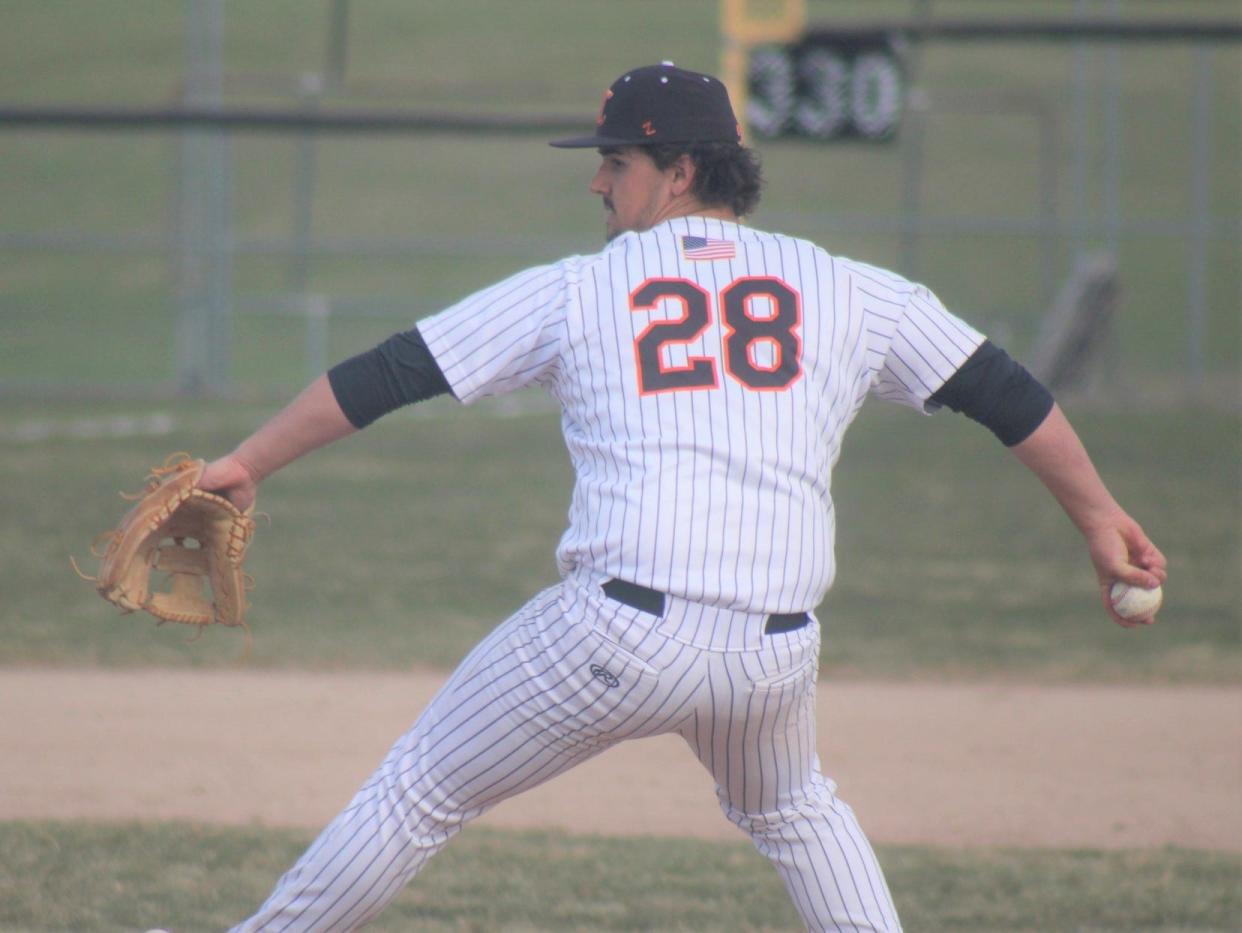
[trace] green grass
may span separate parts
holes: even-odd
[[[968,673],[991,669],[1046,678],[1195,679],[1201,676],[1236,681],[1242,670],[1242,579],[1238,571],[1242,563],[1242,435],[1237,414],[1070,411],[1110,489],[1166,553],[1171,571],[1160,625],[1140,633],[1118,629],[1099,615],[1095,579],[1079,536],[1042,487],[991,436],[963,418],[947,415],[922,420],[878,407],[864,413],[850,435],[834,481],[838,505],[840,574],[823,607],[827,665],[864,671]]]
[[[851,430],[836,475],[839,575],[820,612],[825,625],[824,672],[832,676],[1010,676],[1069,681],[1238,682],[1242,677],[1242,617],[1239,613],[1242,434],[1237,413],[1071,411],[1111,488],[1168,554],[1171,575],[1161,624],[1149,630],[1123,631],[1104,617],[1080,537],[1041,486],[987,432],[951,413],[927,419],[874,402]],[[542,587],[557,580],[552,554],[565,522],[572,477],[554,413],[539,411],[511,417],[499,402],[465,409],[446,399],[385,418],[366,432],[302,460],[264,484],[258,506],[272,517],[260,525],[251,553],[254,665],[317,668],[453,666],[477,639]],[[70,554],[89,565],[88,544],[128,508],[117,492],[139,488],[145,470],[179,448],[208,458],[228,450],[272,410],[264,404],[114,402],[17,402],[0,420],[0,556],[6,571],[0,614],[0,664],[231,665],[241,653],[238,632],[212,630],[191,644],[184,628],[155,628],[147,615],[120,616],[69,569]],[[162,411],[176,425],[169,436],[83,439],[67,436],[122,412],[144,417]],[[42,427],[60,436],[22,442],[20,433]]]
[[[381,931],[499,930],[680,930],[727,931],[793,930],[801,928],[776,874],[747,842],[717,843],[679,839],[582,837],[548,832],[506,832],[471,828],[440,854],[369,929]],[[253,911],[313,837],[302,831],[169,824],[0,823],[0,931],[98,931],[162,926],[179,933],[224,929]],[[1235,930],[1242,910],[1242,856],[1167,849],[1134,852],[974,850],[951,851],[890,847],[878,850],[907,931]]]

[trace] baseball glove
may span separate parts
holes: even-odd
[[[255,526],[251,510],[242,513],[228,499],[196,487],[207,463],[175,453],[161,466],[151,470],[143,493],[122,496],[136,501],[115,529],[97,538],[91,553],[102,560],[96,577],[88,577],[74,566],[79,575],[93,582],[100,595],[126,612],[143,610],[161,620],[200,626],[215,624],[245,627],[246,591],[251,580],[243,571],[243,563]],[[151,577],[154,570],[167,575],[167,589],[153,590]],[[104,539],[108,543],[101,554],[96,548]]]

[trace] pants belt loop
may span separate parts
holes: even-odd
[[[649,614],[660,616],[664,614],[666,600],[664,593],[619,579],[610,579],[602,585],[603,592],[609,598]]]
[[[661,617],[665,611],[666,598],[665,594],[647,587],[614,578],[602,583],[602,589],[607,597],[637,610]],[[812,620],[808,612],[797,613],[774,613],[766,617],[764,630],[765,634],[774,634],[794,631],[807,625]]]
[[[781,613],[769,615],[765,625],[765,634],[774,634],[798,630],[810,623],[810,615],[804,611],[800,613]]]

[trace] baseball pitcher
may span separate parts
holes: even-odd
[[[756,154],[740,144],[737,120],[721,81],[665,63],[627,72],[608,88],[592,134],[552,145],[597,150],[601,161],[589,188],[603,203],[607,245],[600,251],[529,269],[470,296],[331,370],[229,454],[209,464],[200,483],[248,509],[262,480],[303,454],[364,427],[391,410],[447,391],[464,404],[537,383],[558,402],[575,478],[567,527],[555,553],[562,580],[524,605],[471,652],[370,778],[238,931],[349,930],[374,917],[459,830],[489,808],[628,739],[675,732],[713,777],[722,811],[770,859],[809,930],[897,930],[899,919],[873,848],[817,759],[814,708],[821,629],[814,613],[834,578],[834,510],[830,480],[846,428],[870,395],[930,413],[945,405],[984,424],[1040,478],[1083,534],[1099,580],[1154,588],[1166,579],[1166,559],[1107,491],[1075,433],[1046,390],[1004,352],[946,309],[932,292],[889,271],[831,255],[811,242],[742,225],[759,200],[761,180]],[[1149,625],[1155,617],[1123,618],[1103,604],[1119,625]]]

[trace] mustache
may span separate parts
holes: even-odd
[[[603,197],[602,202],[605,209],[609,211],[613,211],[614,207],[613,203],[611,199],[607,197]]]

